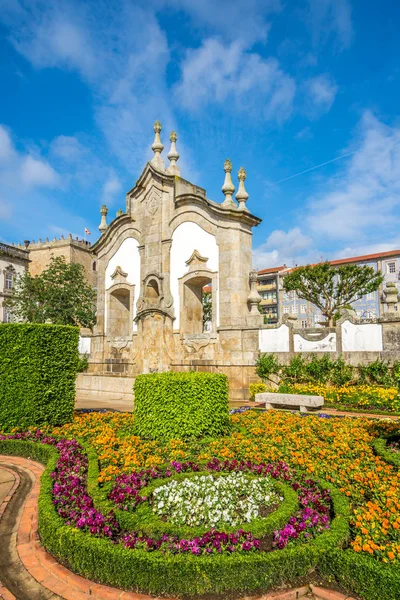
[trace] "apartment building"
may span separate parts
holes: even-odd
[[[313,304],[297,297],[295,292],[286,293],[283,288],[283,278],[293,269],[285,266],[265,269],[258,272],[258,290],[263,299],[261,303],[262,310],[268,315],[266,308],[278,316],[270,321],[275,322],[285,314],[289,314],[298,318],[303,328],[310,327],[318,327],[323,320],[321,313]],[[399,283],[400,271],[400,250],[390,251],[329,261],[332,266],[337,266],[348,264],[366,265],[371,267],[376,271],[381,271],[384,277],[384,281],[381,289],[361,297],[353,304],[353,308],[359,317],[363,319],[371,319],[380,317],[387,310],[382,295],[383,289],[388,282]],[[264,291],[276,292],[276,301],[274,296],[263,298]],[[262,284],[267,281],[271,282],[271,287],[267,288]]]
[[[262,299],[259,306],[264,316],[264,323],[276,323],[280,317],[280,286],[281,282],[280,277],[280,272],[285,271],[287,267],[284,265],[277,267],[271,268],[258,271],[258,291]]]

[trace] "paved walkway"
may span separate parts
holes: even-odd
[[[96,410],[107,409],[122,412],[132,412],[133,410],[132,402],[123,399],[119,400],[110,401],[102,399],[101,396],[95,399],[91,397],[79,395],[76,397],[75,408],[78,409],[89,409]],[[342,411],[330,408],[327,408],[317,412],[334,416],[349,416],[362,418],[362,417],[374,419],[390,419],[396,421],[400,420],[399,416],[387,415],[383,415],[371,413],[361,413],[345,411]],[[263,408],[265,404],[259,404],[249,401],[244,401],[240,402],[230,402],[230,408],[237,408],[244,406]]]
[[[98,584],[77,575],[55,561],[41,545],[37,530],[38,514],[38,499],[40,487],[40,476],[44,469],[39,463],[18,457],[0,456],[0,540],[2,551],[0,558],[0,597],[4,600],[49,600],[155,600],[151,596],[129,592]],[[319,600],[354,600],[344,594],[310,585],[294,589],[272,593],[253,600],[297,600],[301,598]]]

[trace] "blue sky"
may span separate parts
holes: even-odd
[[[236,172],[242,164],[247,172],[248,208],[264,221],[254,231],[254,262],[260,268],[400,248],[400,37],[398,33],[400,6],[390,0],[378,3],[359,0],[187,0],[76,1],[0,0],[0,239],[10,242],[72,234],[82,236],[84,227],[90,228],[92,242],[97,238],[101,204],[106,203],[111,217],[125,205],[125,193],[134,185],[151,153],[154,120],[159,119],[163,125],[162,138],[167,154],[170,129],[177,130],[181,175],[208,190],[208,198],[222,202],[223,161],[231,157],[237,187]],[[332,161],[317,169],[311,167]]]

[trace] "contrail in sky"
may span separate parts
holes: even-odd
[[[275,184],[279,184],[303,174],[321,167],[334,162],[348,156],[352,155],[356,151],[351,151],[353,152],[350,152],[320,164],[312,167],[303,171],[290,176],[276,182],[275,183]]]

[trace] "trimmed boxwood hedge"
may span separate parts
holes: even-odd
[[[355,593],[365,600],[399,600],[400,596],[400,567],[396,564],[386,564],[375,559],[365,554],[359,554],[354,551],[349,549],[344,551],[334,549],[322,556],[319,566],[320,573],[329,577],[333,575],[338,583],[350,593]]]
[[[400,437],[398,434],[385,438],[378,438],[374,439],[372,443],[375,453],[379,456],[386,462],[400,469],[400,453],[393,452],[386,446],[392,441],[399,441]]]
[[[0,427],[4,430],[10,430],[14,427],[26,428],[45,424],[61,425],[72,420],[74,408],[75,390],[75,382],[79,358],[78,349],[79,331],[77,327],[42,324],[8,323],[0,325]]]
[[[196,556],[184,554],[165,555],[157,551],[130,550],[103,538],[97,538],[64,523],[57,513],[52,501],[52,481],[50,474],[56,465],[57,453],[53,447],[17,440],[0,441],[0,453],[27,456],[48,464],[42,476],[39,503],[39,532],[43,545],[59,561],[79,574],[104,584],[157,595],[189,596],[207,593],[235,593],[265,591],[277,586],[294,584],[298,578],[303,578],[322,563],[326,554],[342,547],[349,535],[349,506],[346,498],[330,486],[335,516],[331,524],[331,528],[306,544],[267,553],[257,552],[239,555],[216,554],[211,556]],[[97,458],[93,450],[89,456],[89,473],[92,480],[90,488],[92,492]]]
[[[229,406],[227,377],[223,374],[202,372],[168,372],[164,373],[143,374],[136,377],[134,385],[134,410],[135,418],[134,425],[135,431],[141,438],[160,439],[178,439],[191,437],[210,436],[216,437],[226,432],[229,427]]]

